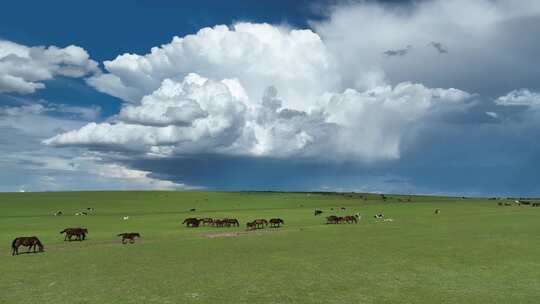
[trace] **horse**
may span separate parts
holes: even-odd
[[[247,222],[246,224],[247,230],[254,230],[256,229],[256,225],[254,221],[252,222]]]
[[[264,219],[256,219],[252,222],[255,224],[256,228],[263,228],[268,225],[268,221]]]
[[[186,227],[198,227],[200,223],[199,219],[195,218],[186,218],[182,223],[182,224],[186,224]]]
[[[344,218],[346,222],[346,223],[350,224],[355,223],[359,222],[358,221],[356,216],[345,216]]]
[[[234,226],[239,227],[239,223],[237,219],[227,219],[229,218],[222,220],[225,222],[226,226]]]
[[[36,245],[39,249],[39,253],[44,251],[44,247],[40,240],[35,236],[30,236],[32,237],[18,237],[13,240],[12,245],[12,256],[17,255],[19,254],[18,249],[21,245],[22,246],[28,247],[27,253],[28,252],[33,248],[33,251],[35,254],[36,250]]]
[[[122,244],[126,244],[127,243],[126,240],[129,240],[129,243],[133,244],[135,242],[135,238],[137,237],[139,238],[141,237],[139,233],[122,233],[117,235],[122,237]]]
[[[61,234],[65,233],[65,237],[64,241],[68,241],[67,240],[71,241],[71,239],[74,235],[76,238],[76,240],[80,241],[85,240],[88,230],[85,228],[67,228],[63,230],[59,233]]]
[[[269,220],[269,222],[271,226],[271,227],[278,228],[280,227],[280,224],[284,224],[284,221],[280,218],[273,218]]]
[[[374,217],[374,218],[379,219],[383,219],[384,218],[384,214],[380,213],[378,215],[377,213]]]
[[[323,211],[317,209],[315,210],[314,211],[314,215],[317,216],[323,213]]]
[[[337,224],[339,219],[337,216],[333,215],[326,217],[327,223],[328,224]]]
[[[440,214],[441,210],[439,209],[435,209],[435,212],[434,212],[436,215]]]
[[[212,225],[214,221],[212,218],[203,218],[198,220],[201,222],[202,222],[203,225]]]

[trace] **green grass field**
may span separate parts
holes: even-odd
[[[368,200],[336,194],[272,193],[153,192],[74,192],[70,193],[22,193],[0,194],[0,245],[0,303],[457,303],[538,303],[540,294],[540,208],[524,207],[499,207],[493,200],[434,197],[413,197],[411,202],[398,202],[396,195],[383,202],[378,195],[370,195]],[[241,221],[241,228],[186,228],[181,225],[183,218],[190,217],[235,217]],[[10,247],[13,237],[36,235],[43,241],[47,252],[12,257]],[[285,220],[284,228],[245,233],[245,222],[250,219],[280,217]],[[83,242],[64,242],[60,230],[73,225],[89,228],[88,240]],[[325,225],[324,216],[353,214],[357,212],[364,216],[359,224]],[[122,245],[116,234],[132,231],[141,233],[142,237],[136,244]],[[394,222],[378,222],[372,216],[381,211]],[[88,207],[96,208],[90,216],[76,216],[72,214]],[[313,216],[314,208],[324,210],[323,216]],[[64,216],[51,216],[55,210],[63,210]],[[337,207],[347,207],[346,211],[329,211]],[[441,215],[433,215],[436,208],[442,209]]]

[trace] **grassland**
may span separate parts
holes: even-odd
[[[0,303],[326,303],[538,303],[540,296],[540,208],[524,207],[499,207],[495,202],[482,199],[462,199],[438,197],[413,197],[411,202],[399,201],[396,195],[384,202],[374,194],[367,201],[357,196],[293,193],[138,192],[73,192],[69,193],[24,193],[0,194],[0,289]],[[185,228],[180,223],[187,216],[206,217],[236,217],[242,222],[241,228]],[[209,233],[242,232],[248,219],[282,217],[286,224],[283,228],[242,234],[231,237],[208,237]],[[13,237],[35,235],[44,242],[47,252],[11,257],[10,246]],[[324,225],[324,218],[312,215],[315,208],[323,209],[324,215],[361,213],[363,218],[358,225]],[[64,243],[60,230],[72,226],[83,226],[89,229],[88,241]],[[116,233],[138,231],[143,237],[135,245],[121,245]],[[379,211],[392,218],[394,222],[379,222],[371,217]],[[72,216],[87,207],[96,208],[90,216]],[[63,210],[65,216],[51,216],[55,210]],[[442,209],[441,215],[432,214],[435,208]],[[346,211],[330,211],[337,207],[345,207]]]

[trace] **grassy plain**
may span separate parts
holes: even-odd
[[[64,193],[0,193],[0,289],[0,303],[333,303],[539,303],[540,292],[540,208],[524,207],[499,207],[494,201],[445,197],[413,197],[411,202],[406,201],[407,197],[391,195],[384,203],[378,195],[369,195],[366,201],[358,195],[290,193],[150,192],[68,192]],[[241,228],[185,228],[180,224],[183,218],[192,217],[232,217],[240,219]],[[37,235],[45,243],[46,253],[11,256],[10,247],[13,237]],[[250,219],[280,217],[285,220],[284,228],[245,233],[245,222]],[[73,225],[89,228],[88,240],[83,242],[64,242],[60,230]],[[325,225],[324,216],[353,214],[357,212],[364,216],[359,224]],[[133,245],[121,245],[116,233],[141,232],[142,239]],[[394,222],[377,222],[372,215],[381,211]],[[96,208],[88,217],[72,215],[88,207]],[[313,216],[314,208],[324,210],[323,216]],[[63,210],[64,216],[51,216],[55,210]],[[433,215],[436,208],[442,209],[441,215]]]

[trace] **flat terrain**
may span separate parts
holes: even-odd
[[[305,303],[538,303],[540,296],[540,207],[500,207],[496,201],[437,197],[413,197],[409,203],[405,197],[391,195],[384,203],[378,195],[370,195],[366,201],[359,195],[288,193],[139,192],[74,192],[70,193],[24,193],[0,194],[0,303]],[[241,228],[186,228],[180,224],[185,217],[232,217],[240,219]],[[11,256],[10,247],[13,237],[37,235],[45,243],[46,253]],[[245,232],[245,222],[250,219],[280,217],[286,221],[283,228]],[[83,242],[64,242],[58,231],[71,226],[88,227],[88,239]],[[325,225],[324,215],[351,215],[357,212],[364,216],[359,224]],[[122,245],[116,233],[141,232],[142,238],[134,244]],[[378,222],[372,216],[381,211],[394,222]],[[88,207],[96,208],[90,216],[73,216]],[[323,216],[313,216],[314,208],[324,210]],[[63,210],[64,216],[51,216],[55,210]],[[436,208],[441,209],[441,214],[433,215]],[[345,207],[345,211],[335,209]]]

